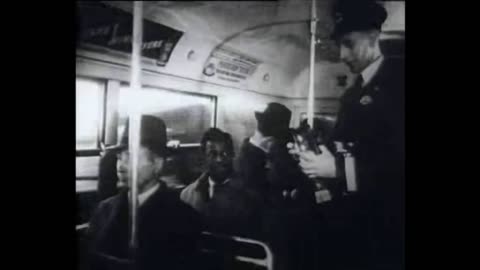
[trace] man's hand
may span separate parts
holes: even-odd
[[[299,157],[300,162],[299,164],[302,170],[308,177],[313,178],[321,177],[326,178],[333,178],[337,175],[335,162],[335,158],[329,150],[323,145],[319,145],[320,151],[321,149],[321,154],[316,155],[311,151],[304,151],[298,148],[295,144],[290,143],[286,145],[289,149],[289,153]]]

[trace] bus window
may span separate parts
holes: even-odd
[[[96,180],[98,173],[98,163],[99,159],[101,134],[103,131],[103,124],[104,98],[105,84],[101,81],[90,79],[76,77],[76,150],[77,154],[76,161],[76,176],[77,180]]]
[[[102,123],[102,111],[104,84],[98,81],[81,78],[77,78],[76,81],[76,150],[90,150],[99,149],[99,143],[100,127]]]
[[[211,96],[196,95],[159,89],[146,88],[141,92],[137,92],[134,96],[127,86],[120,87],[119,102],[119,121],[118,134],[120,134],[124,127],[128,117],[127,112],[127,105],[134,97],[136,104],[142,104],[141,111],[144,114],[154,115],[163,119],[167,127],[167,135],[169,141],[177,141],[184,145],[199,144],[203,133],[210,127],[214,126],[215,112],[215,98]]]

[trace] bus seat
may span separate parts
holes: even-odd
[[[77,269],[80,270],[84,270],[86,267],[85,263],[86,259],[87,245],[87,240],[86,236],[88,229],[89,224],[88,223],[84,223],[82,224],[76,225],[77,245],[77,259],[78,257],[77,263],[78,261]]]
[[[202,235],[200,243],[200,249],[206,264],[216,269],[228,270],[233,269],[265,269],[269,270],[273,269],[273,255],[271,249],[266,243],[256,240],[235,236],[224,235],[208,232],[202,232]]]

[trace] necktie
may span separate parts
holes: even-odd
[[[209,199],[212,199],[215,192],[214,187],[215,189],[215,185],[209,185],[209,191],[208,189],[209,193]]]
[[[363,88],[364,79],[363,78],[362,74],[359,74],[356,79],[355,81],[354,88],[354,93],[353,99],[352,101],[356,103],[362,96],[364,93],[366,89],[367,88]]]
[[[214,185],[210,185],[209,189],[210,189],[209,191],[210,199],[212,199],[218,191],[220,188],[220,184],[216,184]]]
[[[351,133],[350,129],[352,126],[352,117],[354,118],[355,114],[351,112],[352,108],[355,108],[363,93],[362,85],[364,80],[362,74],[359,74],[356,78],[354,83],[350,89],[344,94],[341,100],[341,107],[338,116],[336,126],[333,137],[339,141],[349,140]]]

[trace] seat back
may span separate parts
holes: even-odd
[[[235,269],[265,269],[269,270],[273,269],[273,255],[269,246],[265,243],[257,240],[234,236],[224,235],[207,232],[203,232],[200,244],[201,252],[205,262],[214,269],[222,269],[226,270]]]

